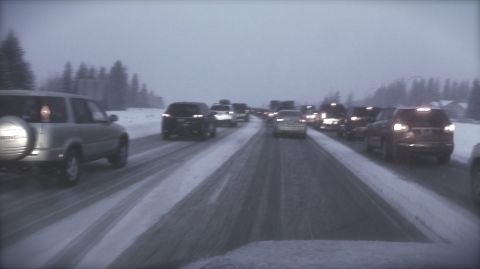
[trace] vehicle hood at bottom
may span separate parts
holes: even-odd
[[[264,241],[251,243],[227,253],[223,256],[212,257],[194,262],[184,267],[186,269],[236,269],[259,268],[265,269],[276,268],[340,268],[344,269],[351,268],[440,268],[479,268],[480,260],[474,250],[479,248],[437,243],[391,242],[377,241],[356,241],[322,240],[310,240],[308,241]]]

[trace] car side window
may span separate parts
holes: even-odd
[[[88,107],[92,116],[93,121],[102,123],[107,122],[107,117],[105,112],[95,103],[91,101],[87,101]]]
[[[80,124],[93,123],[93,119],[87,104],[84,99],[74,98],[76,99],[71,99],[71,103],[74,115],[75,122]]]

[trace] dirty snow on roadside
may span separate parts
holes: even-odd
[[[454,146],[455,148],[452,157],[455,160],[464,163],[468,162],[471,152],[475,144],[480,143],[480,124],[468,123],[454,122],[456,129],[454,135]]]

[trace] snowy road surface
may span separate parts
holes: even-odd
[[[423,249],[425,245],[446,246],[454,251],[431,252],[429,247],[428,253],[442,253],[442,259],[446,261],[459,250],[470,259],[470,252],[479,250],[479,245],[465,239],[465,234],[472,233],[471,239],[475,239],[479,216],[468,196],[468,175],[466,165],[456,161],[441,167],[428,160],[419,160],[419,164],[386,164],[374,155],[364,155],[359,142],[343,142],[330,134],[318,134],[311,130],[308,139],[284,138],[273,138],[267,125],[255,119],[236,128],[220,128],[217,137],[204,142],[186,140],[162,141],[158,135],[134,140],[131,145],[130,161],[126,169],[112,170],[104,160],[85,165],[81,183],[72,189],[60,189],[51,178],[44,176],[0,174],[1,268],[81,268],[116,267],[137,268],[141,267],[176,268],[201,259],[220,255],[257,241],[290,240],[281,249],[287,253],[306,244],[296,245],[297,240],[321,240],[322,245],[312,245],[309,251],[318,247],[332,246],[332,242],[344,242],[333,247],[340,248],[352,241],[364,242],[366,248],[379,249],[393,245],[396,252],[401,241],[414,249]],[[367,172],[382,173],[383,178],[371,178]],[[332,150],[348,153],[348,157],[336,156]],[[358,173],[349,163],[361,167],[366,173]],[[404,190],[413,188],[411,197],[405,196]],[[432,216],[441,223],[437,226],[431,223]],[[410,211],[416,204],[420,207]]]

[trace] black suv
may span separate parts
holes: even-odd
[[[208,136],[213,137],[216,135],[215,113],[210,111],[207,105],[203,103],[191,102],[177,102],[169,105],[166,111],[163,115],[162,126],[162,133],[163,139],[168,139],[173,135],[183,136],[194,135],[198,136],[202,140],[208,138]]]
[[[339,125],[341,120],[345,118],[345,107],[341,104],[333,102],[326,104],[322,104],[319,110],[315,120],[314,126],[321,130],[338,130]]]
[[[249,109],[246,103],[233,103],[232,105],[237,117],[237,120],[243,120],[247,122],[249,121]]]
[[[375,148],[381,149],[384,160],[395,160],[404,154],[408,154],[412,153],[426,155],[431,155],[436,157],[439,163],[447,163],[450,159],[454,146],[453,138],[454,126],[446,115],[443,110],[430,108],[388,108],[382,110],[378,116],[375,122],[368,125],[365,141],[366,152],[370,152]]]
[[[347,109],[346,115],[344,119],[340,121],[339,129],[337,133],[339,137],[344,137],[350,140],[356,137],[364,137],[367,128],[367,124],[374,122],[381,109],[377,107],[367,106],[355,106]]]

